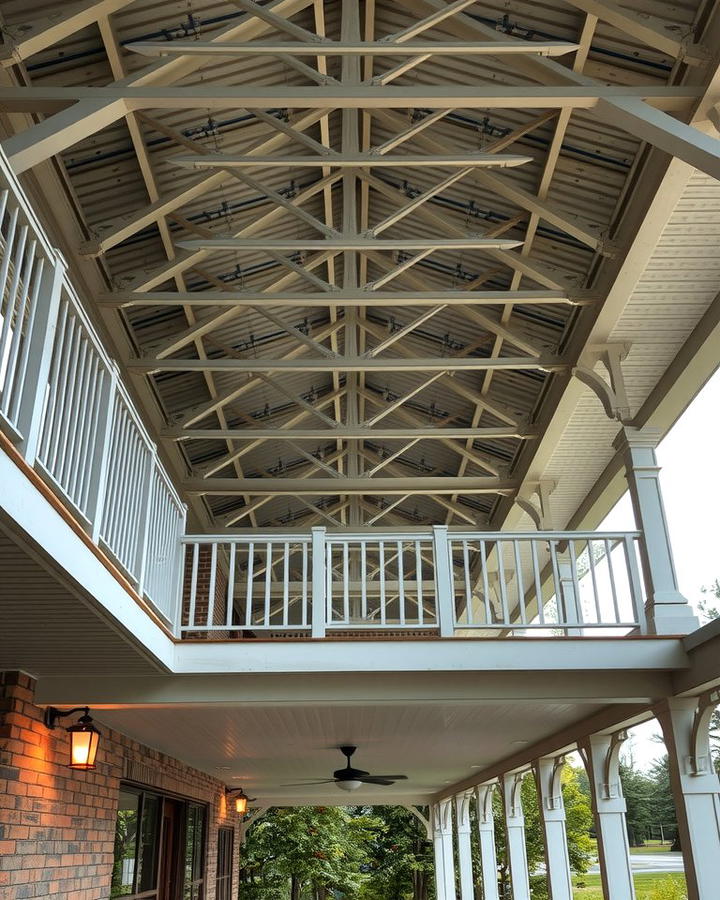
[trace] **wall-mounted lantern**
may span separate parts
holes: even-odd
[[[100,732],[94,725],[88,707],[78,707],[65,711],[52,707],[48,707],[45,712],[44,723],[50,729],[55,729],[58,719],[67,717],[79,712],[84,713],[74,725],[68,726],[66,730],[70,736],[70,757],[69,768],[83,770],[94,770],[97,751],[99,743]]]
[[[226,789],[226,795],[234,804],[236,812],[241,815],[245,814],[247,810],[249,802],[254,802],[255,798],[250,798],[247,796],[242,788],[236,789],[230,789]]]

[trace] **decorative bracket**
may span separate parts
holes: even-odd
[[[631,424],[631,413],[622,370],[621,363],[628,355],[631,345],[626,342],[593,345],[580,359],[570,373],[593,391],[600,400],[609,418],[618,420],[623,424]],[[595,371],[595,365],[601,361],[609,376],[609,383]]]
[[[521,509],[529,515],[538,530],[552,530],[553,526],[550,505],[550,496],[556,486],[556,482],[552,480],[542,480],[530,485],[530,496],[517,496],[514,501]],[[533,496],[537,496],[539,503],[535,504],[532,499]]]
[[[710,747],[710,725],[712,716],[720,701],[720,690],[716,689],[702,694],[699,698],[699,704],[694,719],[691,738],[691,750],[693,755],[688,758],[688,774],[695,776],[700,776],[712,773],[713,769]]]
[[[619,731],[612,735],[612,739],[605,758],[603,770],[603,782],[601,786],[601,795],[605,800],[616,799],[622,797],[622,792],[619,774],[619,758],[621,746],[628,737],[627,731]]]
[[[430,819],[424,816],[417,807],[409,805],[404,805],[404,808],[414,815],[422,824],[425,831],[427,840],[431,841],[433,837],[432,830],[432,825]]]

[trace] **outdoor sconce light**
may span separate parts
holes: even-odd
[[[246,813],[249,802],[253,802],[256,798],[250,798],[245,794],[243,788],[238,789],[227,789],[226,792],[229,798],[234,801],[236,812],[242,815]]]
[[[53,707],[48,707],[45,712],[44,723],[50,729],[55,729],[58,719],[70,716],[78,712],[84,713],[75,724],[65,728],[70,736],[70,757],[69,768],[83,770],[94,770],[97,751],[99,743],[100,731],[94,726],[87,707],[78,707],[65,711],[59,710]]]

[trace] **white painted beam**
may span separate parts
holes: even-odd
[[[133,0],[86,0],[82,2],[57,4],[56,11],[45,17],[25,23],[16,23],[11,27],[3,28],[3,42],[0,46],[0,65],[7,67],[19,63],[33,55],[39,53],[78,31],[129,5]]]
[[[479,426],[467,428],[426,425],[425,427],[410,428],[366,427],[362,425],[338,425],[331,429],[295,428],[284,430],[280,428],[198,429],[170,428],[161,431],[161,437],[172,440],[216,440],[275,440],[310,441],[360,439],[381,440],[410,440],[485,439],[489,440],[507,438],[532,439],[540,434],[532,427],[492,426]]]
[[[346,372],[387,371],[420,372],[443,371],[473,371],[490,369],[560,371],[567,369],[568,365],[560,357],[548,356],[539,358],[514,357],[492,358],[466,357],[462,358],[387,358],[339,357],[335,359],[316,359],[312,358],[284,359],[261,358],[249,359],[220,358],[214,359],[160,359],[146,356],[140,360],[128,359],[125,364],[129,371],[151,373],[162,371],[224,371],[249,373],[270,372],[324,372],[337,371]]]
[[[611,101],[607,100],[599,101],[595,113],[598,118],[643,140],[715,178],[720,180],[720,140],[702,132],[696,126],[686,124],[663,112],[641,101],[624,98],[616,98]]]
[[[382,477],[374,478],[354,477],[333,478],[315,477],[308,479],[273,477],[243,478],[190,478],[181,485],[188,494],[226,496],[300,495],[309,496],[332,495],[389,495],[406,494],[410,495],[439,494],[489,494],[514,491],[518,486],[513,480],[490,477],[451,477],[416,476],[412,477]]]
[[[644,100],[663,109],[684,111],[703,94],[698,87],[618,86],[589,85],[508,87],[504,86],[428,85],[416,86],[334,85],[307,87],[230,86],[201,84],[190,87],[130,86],[117,83],[109,86],[60,86],[0,87],[0,111],[11,112],[50,111],[75,102],[96,103],[98,113],[108,104],[124,102],[130,111],[146,109],[224,109],[231,107],[262,109],[273,107],[328,109],[414,108],[421,105],[433,108],[498,109],[519,108],[526,109],[569,108],[574,109],[592,109],[602,100]]]
[[[425,167],[456,168],[479,167],[507,168],[520,166],[532,162],[532,157],[508,154],[492,154],[473,152],[434,156],[413,154],[389,156],[372,153],[350,153],[342,154],[329,152],[323,155],[311,156],[259,156],[215,154],[204,156],[178,156],[167,159],[171,164],[190,169],[221,168],[232,169],[254,166],[269,167],[328,167],[332,168]]]
[[[339,55],[382,56],[448,55],[452,56],[487,55],[493,56],[527,54],[555,57],[574,52],[578,49],[578,44],[560,41],[487,42],[410,40],[402,42],[388,40],[355,42],[351,41],[298,42],[264,41],[210,43],[206,41],[187,40],[170,42],[138,41],[125,45],[125,49],[147,56],[156,57],[187,55],[230,57],[253,55],[335,56]]]
[[[182,240],[175,242],[177,247],[190,250],[202,250],[265,251],[277,253],[291,253],[301,249],[314,250],[331,250],[336,252],[373,250],[378,251],[396,251],[400,249],[411,251],[434,250],[458,250],[491,249],[504,250],[513,249],[521,245],[520,241],[479,237],[473,238],[441,238],[427,239],[399,238],[391,239],[346,236],[342,234],[339,238],[313,239],[303,238],[276,240],[268,238],[247,239],[243,238],[222,238]]]
[[[257,306],[320,307],[353,306],[365,307],[380,306],[434,306],[438,305],[459,306],[510,304],[560,304],[583,305],[594,302],[599,299],[588,293],[580,292],[576,295],[568,295],[557,291],[529,290],[507,291],[430,291],[350,291],[341,289],[330,292],[309,292],[293,291],[264,293],[231,289],[227,291],[142,292],[120,291],[99,295],[97,302],[100,306],[126,308],[136,306]]]

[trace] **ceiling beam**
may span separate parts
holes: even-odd
[[[710,59],[710,50],[692,42],[692,26],[687,25],[683,37],[683,29],[673,21],[669,22],[643,11],[636,11],[625,6],[620,6],[610,0],[565,0],[571,5],[610,24],[635,40],[639,40],[648,46],[658,50],[693,66],[705,65]]]
[[[474,477],[412,476],[371,478],[357,477],[327,478],[321,477],[306,479],[276,477],[187,479],[182,486],[188,494],[232,496],[294,495],[314,496],[333,495],[386,495],[395,494],[422,495],[445,494],[491,494],[516,491],[518,485],[515,481],[490,477]]]
[[[355,425],[334,425],[330,428],[294,428],[285,430],[278,426],[263,428],[194,429],[177,427],[164,429],[161,433],[162,438],[176,441],[195,440],[249,440],[330,441],[354,439],[365,440],[416,440],[481,439],[485,440],[504,439],[533,439],[539,435],[532,426],[492,426],[462,427],[440,426],[436,422],[418,427],[407,428]]]
[[[107,16],[129,5],[134,0],[86,0],[86,2],[56,4],[57,11],[48,16],[23,23],[14,23],[12,27],[3,28],[3,42],[0,46],[0,65],[7,67],[17,64],[63,40],[67,37]]]
[[[414,108],[421,105],[433,108],[496,109],[542,109],[559,108],[592,109],[602,100],[634,99],[647,102],[667,110],[685,111],[703,95],[701,89],[693,86],[641,86],[569,85],[555,86],[419,85],[407,86],[367,85],[285,86],[281,87],[217,85],[204,83],[187,87],[161,86],[132,86],[117,83],[107,86],[0,86],[0,110],[6,112],[52,112],[74,102],[95,104],[98,114],[112,103],[123,103],[128,111],[147,109],[225,109],[229,108],[264,109],[270,107],[328,109]]]
[[[558,356],[544,356],[539,358],[517,357],[489,358],[472,357],[460,358],[384,358],[340,357],[332,359],[303,358],[299,359],[288,359],[258,358],[242,360],[225,358],[202,359],[160,359],[153,357],[127,360],[126,365],[129,371],[149,374],[164,371],[219,371],[247,373],[280,372],[328,372],[332,371],[349,372],[384,371],[390,372],[477,371],[490,369],[519,370],[564,371],[569,365]]]
[[[216,251],[220,250],[243,251],[266,251],[276,253],[291,253],[301,249],[312,250],[329,250],[334,252],[375,250],[380,251],[396,251],[400,249],[412,251],[473,250],[491,249],[508,250],[521,246],[522,241],[482,237],[444,238],[397,238],[389,239],[358,236],[341,235],[337,238],[311,239],[302,237],[277,240],[262,237],[251,239],[222,237],[210,239],[193,239],[176,241],[175,245],[181,249]]]
[[[568,295],[555,291],[532,290],[502,291],[421,290],[375,291],[349,291],[340,289],[332,292],[304,292],[299,291],[271,292],[247,291],[230,289],[226,291],[154,292],[119,291],[100,295],[96,302],[102,307],[125,308],[140,306],[175,306],[179,305],[202,306],[276,307],[281,306],[305,308],[347,306],[374,307],[434,306],[438,304],[458,306],[513,304],[531,305],[546,304],[585,305],[596,301],[592,294],[580,291],[577,295]]]
[[[330,154],[311,156],[260,156],[215,154],[199,156],[178,156],[167,159],[171,164],[190,169],[221,168],[232,169],[252,166],[273,167],[340,167],[344,168],[415,167],[465,168],[470,167],[491,167],[498,168],[515,167],[532,162],[532,157],[508,154],[491,154],[479,152],[468,152],[435,156],[412,154],[393,156],[374,153],[350,153],[342,154],[334,152]]]
[[[157,57],[184,55],[214,56],[227,57],[252,55],[335,56],[340,55],[385,56],[448,55],[454,56],[487,55],[491,56],[525,54],[557,57],[576,51],[579,45],[569,42],[551,41],[498,42],[436,41],[410,40],[402,42],[386,39],[376,41],[315,41],[299,42],[265,41],[211,43],[206,41],[139,41],[125,45],[126,49],[146,56]]]

